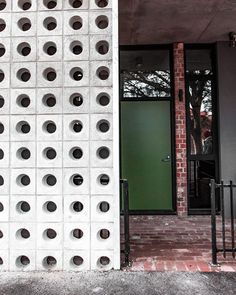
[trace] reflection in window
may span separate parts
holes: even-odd
[[[212,82],[213,76],[210,63],[210,55],[209,57],[209,61],[205,60],[202,64],[195,64],[195,67],[193,67],[194,58],[193,60],[190,59],[194,56],[192,52],[189,52],[189,55],[187,52],[187,61],[186,82],[187,95],[189,119],[189,126],[191,149],[191,155],[203,154],[208,155],[213,153],[212,128]],[[198,52],[200,50],[195,50]],[[189,56],[190,60],[188,60]]]
[[[152,98],[163,98],[171,96],[171,84],[169,64],[169,50],[146,50],[144,51],[121,51],[121,81],[122,93],[123,99],[127,98],[143,98],[147,97]]]

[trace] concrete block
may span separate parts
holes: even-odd
[[[89,0],[84,0],[79,2],[74,0],[65,0],[63,3],[63,7],[66,11],[67,10],[71,9],[77,11],[85,9],[88,9],[89,7]]]
[[[35,250],[19,249],[20,250],[11,249],[10,252],[10,271],[16,272],[23,271],[34,271],[35,269]]]
[[[92,115],[91,116],[91,122],[90,129],[91,139],[94,140],[112,140],[113,136],[113,128],[112,115],[108,114],[94,114]]]
[[[89,60],[89,37],[85,35],[79,35],[79,37],[77,36],[68,36],[64,37],[64,60],[69,61],[70,61],[77,60],[75,61],[82,60]]]
[[[47,168],[49,169],[37,169],[37,194],[42,195],[48,194],[51,195],[58,195],[62,193],[62,170],[58,168],[51,169]]]
[[[82,11],[77,12],[73,11],[64,11],[64,34],[67,35],[82,35],[80,34],[87,35],[88,33],[88,29],[89,25],[88,18],[88,12]]]
[[[10,100],[9,89],[1,89],[0,98],[0,115],[5,115],[9,114],[9,102]]]
[[[10,202],[10,221],[15,222],[31,222],[35,220],[36,214],[36,206],[35,195],[11,195]]]
[[[57,141],[62,139],[62,116],[60,115],[38,115],[37,118],[37,140],[42,141]]]
[[[95,195],[98,194],[98,195],[109,194],[113,194],[113,169],[111,168],[92,168],[91,171],[91,180],[90,178],[91,184],[91,193]]]
[[[90,35],[90,60],[96,60],[94,61],[103,60],[101,61],[107,60],[111,60],[112,58],[112,40],[111,36],[107,35]]]
[[[78,141],[76,140],[83,141],[87,141],[89,138],[89,115],[81,114],[77,115],[68,115],[64,116],[63,136],[63,140]]]
[[[0,142],[5,141],[9,141],[9,118],[10,117],[1,115],[0,118]]]
[[[89,170],[86,168],[65,168],[63,172],[63,193],[66,194],[76,195],[77,194],[88,194],[89,192],[89,183],[90,185],[89,176]]]
[[[39,195],[41,196],[37,196],[37,222],[43,222],[41,221],[48,222],[62,222],[63,220],[63,213],[62,200],[62,196],[60,195],[53,196]]]
[[[64,114],[69,113],[79,114],[84,113],[89,113],[89,88],[87,87],[79,87],[77,88],[64,88],[63,97],[63,110]]]
[[[36,270],[41,271],[60,271],[63,269],[62,262],[63,264],[62,254],[63,254],[62,250],[55,250],[49,249],[47,250],[37,250],[36,253]]]
[[[0,260],[2,263],[0,265],[0,272],[4,272],[9,271],[9,250],[1,250],[0,253]]]
[[[48,11],[44,11],[46,12],[40,12],[38,13],[37,26],[37,32],[38,36],[51,36],[62,35],[62,19],[63,15],[61,11],[50,11],[50,14],[48,14]]]
[[[12,169],[11,172],[10,187],[11,185],[11,193],[15,194],[28,195],[34,195],[35,193],[35,186],[36,188],[35,180],[36,182],[35,175],[35,169],[32,169],[26,168],[24,169]]]
[[[64,222],[89,222],[90,220],[90,196],[88,195],[83,195],[79,194],[81,195],[64,195]]]
[[[28,13],[22,12],[24,13],[13,13],[12,16],[12,32],[11,30],[12,36],[20,36],[25,37],[30,36],[34,36],[36,35],[37,27],[37,16],[35,12],[26,12]]]
[[[40,114],[61,114],[62,112],[62,89],[60,88],[49,88],[51,89],[45,88],[40,88],[38,89],[37,90],[37,113]]]
[[[93,249],[97,249],[112,250],[114,247],[114,240],[113,223],[103,222],[100,223],[98,222],[91,224],[91,248]]]
[[[63,234],[62,224],[58,223],[54,223],[50,222],[51,223],[38,223],[37,226],[37,249],[51,249],[59,250],[62,248],[62,244]]]
[[[36,62],[37,58],[36,39],[37,38],[32,36],[30,37],[18,37],[12,38],[12,58],[14,62]]]
[[[89,86],[89,62],[85,61],[80,61],[76,62],[64,62],[64,86],[69,87],[78,87]]]
[[[10,140],[13,141],[31,141],[35,140],[35,133],[36,128],[35,121],[35,115],[12,115],[10,118]]]
[[[108,61],[92,61],[94,62],[90,62],[90,82],[92,86],[107,87],[113,86],[112,85],[112,62]]]
[[[38,37],[38,60],[41,61],[46,61],[50,62],[57,61],[61,61],[62,59],[62,49],[63,41],[62,36],[51,36],[50,38],[47,36],[43,37]]]
[[[91,198],[91,221],[94,222],[112,222],[114,219],[114,209],[115,211],[114,204],[114,200],[113,196],[105,196],[93,195]]]
[[[72,271],[70,270],[77,271],[85,271],[90,269],[90,255],[89,251],[85,250],[80,250],[74,249],[76,250],[65,250],[64,253],[64,268],[62,268],[66,271]]]
[[[9,182],[9,171],[10,170],[1,168],[0,171],[0,194],[3,195],[8,195],[9,193],[9,187],[10,189]]]
[[[37,167],[44,168],[58,168],[62,167],[62,142],[57,142],[53,141],[51,142],[38,142],[37,145]]]
[[[0,63],[2,62],[6,62],[5,63],[10,61],[11,49],[11,39],[9,38],[0,38],[0,46],[1,50],[0,59]]]
[[[9,142],[0,142],[0,167],[4,168],[8,168],[9,166]]]
[[[84,141],[78,142],[69,141],[63,143],[63,167],[69,168],[70,167],[88,167],[89,165],[89,142]]]
[[[11,167],[18,168],[23,168],[21,167],[28,168],[34,168],[36,164],[36,149],[35,142],[12,142],[11,145]]]
[[[35,114],[36,110],[36,93],[35,89],[29,89],[25,88],[27,89],[12,89],[11,92],[11,114],[20,114],[24,115],[29,114]]]
[[[10,65],[7,63],[0,63],[0,89],[8,88],[10,84]]]
[[[91,269],[94,270],[107,271],[113,269],[114,263],[114,252],[111,250],[92,250],[91,253]]]
[[[11,67],[11,82],[12,88],[34,88],[36,85],[36,63],[32,62],[28,62],[26,63],[13,63]]]
[[[1,221],[0,226],[0,237],[1,235],[0,242],[0,256],[2,251],[2,250],[6,250],[9,249],[9,224],[4,222],[3,224]]]
[[[89,18],[89,25],[90,23],[89,32],[90,34],[109,35],[113,34],[112,33],[112,16],[110,11],[109,10],[107,11],[104,10],[100,11],[90,11]]]
[[[80,223],[76,222],[78,223],[65,223],[64,226],[64,248],[68,250],[69,249],[79,250],[83,249],[88,251],[90,248],[90,223]]]
[[[57,87],[61,87],[62,85],[62,64],[58,62],[38,62],[37,65],[37,86],[39,87],[46,88]]]
[[[10,236],[9,234],[10,240],[10,247],[11,249],[15,249],[34,250],[36,245],[36,231],[35,224],[29,223],[11,223],[10,226]]]
[[[92,141],[90,147],[90,151],[91,167],[112,167],[113,165],[113,142],[111,141]]]

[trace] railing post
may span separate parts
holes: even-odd
[[[216,187],[215,180],[212,179],[210,184],[211,188],[211,227],[212,245],[212,264],[213,266],[217,266],[217,250],[216,231]]]

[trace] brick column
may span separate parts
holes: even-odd
[[[186,157],[187,153],[186,144],[186,121],[185,98],[185,83],[184,52],[184,43],[174,43],[174,71],[175,93],[175,111],[176,145],[176,165],[177,187],[177,212],[179,216],[187,215],[187,161]],[[179,98],[179,91],[183,89],[183,98],[181,101]]]

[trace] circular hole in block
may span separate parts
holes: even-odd
[[[0,201],[0,212],[4,211],[4,206]]]
[[[50,201],[49,201],[45,203],[44,202],[43,208],[44,210],[51,213],[56,211],[57,210],[57,206],[54,202]]]
[[[3,11],[6,7],[6,0],[1,0],[0,3],[0,11]]]
[[[1,122],[0,124],[0,134],[3,134],[5,129],[3,124]]]
[[[57,77],[57,75],[56,71],[52,68],[48,68],[43,71],[43,75],[44,79],[45,79],[50,82],[54,81]]]
[[[31,52],[31,48],[30,44],[26,42],[24,42],[20,43],[17,47],[17,51],[20,55],[24,56],[28,56]]]
[[[73,16],[69,21],[69,23],[71,27],[73,30],[77,30],[81,29],[83,25],[83,21],[81,17],[79,16]]]
[[[2,108],[3,107],[5,103],[5,99],[0,95],[0,108]]]
[[[43,152],[44,157],[45,157],[50,160],[52,160],[56,158],[57,154],[56,150],[50,147],[48,147],[44,149]]]
[[[100,120],[97,124],[97,128],[100,132],[105,133],[109,131],[110,127],[110,123],[106,120]]]
[[[25,11],[29,10],[31,8],[32,4],[30,0],[19,0],[18,3],[18,7]]]
[[[76,121],[72,121],[70,125],[70,127],[73,131],[77,133],[81,132],[82,128],[83,130],[83,125],[81,121],[75,120]]]
[[[82,265],[84,261],[82,257],[80,256],[75,256],[73,257],[72,258],[72,264],[77,266],[81,266]]]
[[[49,175],[46,175],[43,177],[43,181],[46,185],[51,186],[55,186],[57,182],[57,180],[55,176],[51,174],[47,174]]]
[[[106,41],[99,41],[96,45],[96,49],[99,54],[104,55],[108,53],[109,51],[109,43]]]
[[[108,2],[110,1],[106,0],[95,0],[96,5],[101,8],[104,8],[108,6]]]
[[[27,160],[31,157],[31,153],[30,150],[24,147],[23,147],[17,150],[17,156],[18,158],[23,160]]]
[[[70,151],[69,154],[71,158],[76,159],[81,159],[83,156],[83,152],[81,148],[77,147],[73,147]]]
[[[69,4],[74,8],[80,8],[82,5],[83,4],[83,0],[69,0]]]
[[[83,72],[81,68],[77,67],[73,68],[72,68],[70,72],[70,76],[73,80],[78,81],[82,80],[83,76]]]
[[[48,17],[44,19],[43,24],[46,29],[50,31],[54,30],[57,26],[57,22],[55,18],[53,17]]]
[[[95,22],[98,28],[101,29],[106,29],[108,27],[109,23],[108,17],[103,15],[101,15],[97,17]]]
[[[19,69],[17,72],[17,77],[20,81],[24,82],[28,82],[30,80],[31,76],[31,74],[29,70],[25,68],[21,68],[23,69]]]
[[[0,32],[4,31],[6,27],[6,24],[4,19],[0,18]]]
[[[71,95],[70,98],[70,104],[77,107],[81,106],[83,103],[83,99],[82,95],[78,93],[75,93]]]
[[[23,214],[24,213],[25,213],[29,212],[31,208],[29,203],[25,201],[21,201],[17,203],[16,207],[17,211]]]
[[[100,238],[106,240],[104,239],[108,239],[110,236],[110,231],[106,229],[101,229],[98,234]]]
[[[0,186],[3,186],[4,184],[4,177],[3,179],[2,175],[0,175]]]
[[[52,256],[48,256],[44,258],[43,261],[43,266],[46,268],[52,268],[56,266],[57,262],[57,260]]]
[[[0,150],[0,159],[1,161],[4,157],[4,152],[1,148]]]
[[[83,236],[83,231],[79,229],[74,229],[72,232],[72,236],[77,239],[81,239]]]
[[[102,266],[108,266],[110,263],[110,258],[106,256],[103,256],[98,259],[98,264]]]
[[[57,128],[55,123],[52,121],[47,121],[45,122],[44,122],[43,126],[43,130],[48,133],[53,134],[51,133],[55,133]]]
[[[108,212],[110,210],[110,206],[108,202],[102,201],[104,202],[100,202],[98,205],[99,210],[104,213]]]
[[[73,185],[78,186],[82,185],[83,181],[83,177],[79,174],[75,174],[71,176],[71,181]]]
[[[56,97],[52,94],[49,93],[49,94],[44,95],[42,101],[45,106],[50,107],[54,107],[56,104]]]
[[[49,42],[45,43],[43,47],[43,51],[48,55],[53,56],[57,51],[57,47],[55,43],[53,42]]]
[[[23,186],[27,186],[29,185],[31,181],[29,176],[25,174],[22,174],[18,176],[16,180],[18,185]]]
[[[2,82],[5,78],[5,74],[1,69],[0,71],[0,82]]]
[[[28,239],[30,236],[30,232],[26,229],[24,228],[19,229],[16,233],[16,237],[19,239]]]
[[[2,237],[4,236],[2,231],[0,229],[0,239],[4,238]]]
[[[48,229],[46,229],[43,234],[45,238],[53,239],[56,238],[57,234],[56,231],[50,228]]]
[[[46,8],[50,9],[54,9],[57,5],[57,1],[55,0],[44,0],[43,3]]]
[[[4,44],[0,43],[0,57],[4,56],[4,55],[6,51]]]
[[[25,108],[27,108],[30,104],[31,101],[30,100],[29,96],[24,94],[22,94],[18,96],[16,101],[18,105],[19,106]]]
[[[73,41],[70,45],[70,49],[73,54],[78,55],[82,53],[83,51],[83,47],[81,42],[79,41]]]
[[[16,260],[16,266],[21,267],[25,267],[29,265],[30,264],[30,260],[27,256],[23,255],[21,256],[19,256]]]
[[[17,123],[16,128],[17,132],[25,134],[29,133],[31,129],[30,124],[29,126],[28,122],[24,121],[21,121]]]
[[[17,24],[18,24],[19,29],[23,31],[27,31],[30,30],[31,26],[31,22],[30,19],[29,19],[25,17],[20,19],[19,19]]]
[[[96,73],[99,79],[101,79],[103,81],[107,80],[109,78],[110,74],[110,72],[108,68],[106,67],[100,67],[97,69],[97,73]]]
[[[100,147],[97,151],[97,156],[101,159],[107,159],[110,155],[110,150],[106,147]]]
[[[99,176],[99,182],[101,185],[105,185],[104,186],[109,184],[110,180],[109,176],[105,174],[103,174]]]
[[[82,211],[84,207],[82,203],[78,201],[74,202],[71,204],[71,207],[72,211],[79,212],[81,212]]]

